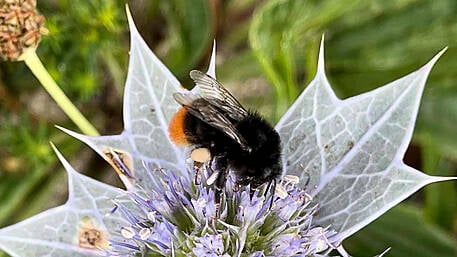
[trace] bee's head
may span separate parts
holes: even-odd
[[[270,158],[270,160],[256,161],[242,161],[240,162],[236,161],[232,162],[232,169],[235,173],[237,178],[237,183],[241,185],[246,185],[250,184],[254,188],[258,187],[265,183],[278,178],[282,172],[282,168],[280,159]]]

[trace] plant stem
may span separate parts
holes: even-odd
[[[40,60],[35,51],[31,51],[25,56],[24,61],[38,80],[59,106],[66,114],[79,128],[85,135],[95,136],[99,135],[98,131],[94,128],[92,124],[88,121],[72,103],[61,89],[56,83],[47,71]]]

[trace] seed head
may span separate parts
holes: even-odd
[[[47,34],[48,31],[43,26],[45,19],[36,9],[36,0],[0,0],[0,55],[2,59],[12,61],[23,60],[24,53],[35,50],[43,34]]]

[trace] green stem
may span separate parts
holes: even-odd
[[[95,136],[99,135],[98,131],[94,128],[92,124],[88,121],[72,103],[61,89],[56,83],[47,71],[40,60],[35,51],[31,51],[25,56],[24,61],[38,80],[59,106],[66,114],[79,128],[85,135]]]

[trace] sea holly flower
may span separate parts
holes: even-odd
[[[124,131],[119,135],[97,137],[81,135],[63,128],[62,130],[86,143],[110,163],[123,181],[127,190],[121,190],[86,177],[76,172],[56,149],[57,154],[69,174],[69,199],[65,205],[47,211],[22,222],[0,230],[0,247],[14,256],[257,256],[330,256],[332,250],[337,249],[341,255],[347,255],[340,244],[348,237],[426,184],[454,178],[430,177],[404,164],[402,159],[412,134],[421,95],[428,73],[443,51],[420,69],[387,85],[370,92],[344,100],[337,99],[325,77],[323,42],[321,46],[316,77],[291,107],[276,126],[282,141],[283,175],[278,184],[278,193],[265,192],[265,186],[253,191],[247,186],[234,191],[234,179],[229,177],[223,195],[220,217],[215,219],[214,189],[204,182],[210,177],[210,170],[203,166],[200,175],[200,183],[195,183],[193,167],[188,160],[189,150],[176,147],[169,139],[167,133],[168,122],[179,107],[172,97],[172,92],[184,91],[176,79],[148,48],[136,29],[129,14],[131,37],[130,62],[124,97]],[[208,74],[215,76],[213,57]]]

